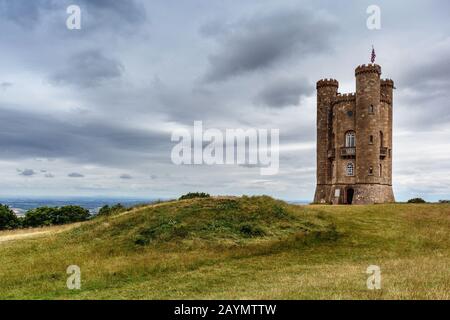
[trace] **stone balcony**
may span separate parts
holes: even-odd
[[[380,158],[385,158],[388,154],[388,148],[386,147],[380,147]]]
[[[356,157],[356,147],[344,147],[340,149],[340,156],[346,158],[352,158]]]

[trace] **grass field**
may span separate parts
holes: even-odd
[[[0,298],[5,299],[450,299],[450,204],[399,204],[360,206],[294,206],[266,197],[218,198],[175,201],[140,208],[114,216],[98,218],[71,226],[54,227],[35,230],[0,232]],[[365,269],[370,265],[380,265],[382,277],[382,290],[367,290]],[[66,267],[77,264],[81,269],[81,290],[69,290],[66,286]]]

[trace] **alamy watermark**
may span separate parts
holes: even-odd
[[[66,12],[69,16],[66,21],[66,27],[70,30],[80,30],[81,28],[81,8],[77,5],[71,5],[67,7]]]
[[[379,6],[377,5],[371,5],[367,7],[366,12],[366,13],[370,15],[367,19],[366,21],[366,25],[369,30],[380,30],[381,28],[381,10]]]
[[[77,290],[81,289],[81,270],[79,266],[75,265],[71,265],[67,267],[66,273],[70,275],[67,279],[66,284],[68,289],[71,290]]]
[[[370,275],[367,279],[367,288],[370,290],[380,290],[381,288],[381,270],[379,266],[375,265],[371,265],[367,267],[366,272],[366,273]]]
[[[190,130],[182,128],[173,131],[171,138],[172,142],[179,142],[173,148],[171,154],[171,159],[174,164],[179,165],[200,165],[204,164],[209,165],[239,165],[256,166],[260,167],[260,175],[274,175],[278,173],[279,167],[279,129],[226,129],[224,132],[218,129],[211,128],[203,130],[203,121],[194,121],[193,134]]]

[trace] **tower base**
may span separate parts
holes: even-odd
[[[317,185],[314,199],[314,203],[321,204],[365,204],[388,203],[396,202],[395,201],[393,190],[391,185],[373,184],[357,184],[353,185]]]

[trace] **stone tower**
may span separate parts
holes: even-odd
[[[323,79],[317,82],[317,186],[314,199],[314,203],[351,204],[363,204],[395,202],[392,187],[392,142],[393,94],[394,84],[392,80],[388,79],[381,80],[381,66],[374,64],[358,66],[355,71],[356,81],[356,93],[344,94],[338,93],[339,81],[332,79]]]

